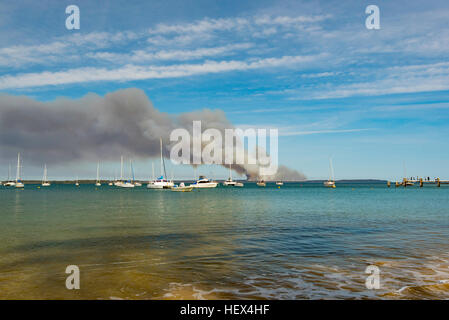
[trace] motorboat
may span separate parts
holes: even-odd
[[[194,188],[216,188],[218,184],[218,183],[209,179],[204,176],[200,176],[198,180],[194,183],[190,185]]]
[[[171,191],[180,192],[189,192],[193,190],[193,185],[187,186],[186,187],[184,183],[180,183],[178,187],[178,185],[173,185],[175,186],[171,187]]]

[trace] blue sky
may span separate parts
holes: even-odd
[[[281,163],[303,172],[311,179],[327,178],[328,160],[332,155],[337,178],[375,178],[396,179],[402,177],[404,160],[408,175],[438,176],[449,179],[449,132],[447,124],[449,117],[449,3],[445,1],[358,1],[51,1],[17,1],[0,3],[0,93],[25,95],[41,101],[51,101],[60,96],[79,98],[92,91],[100,95],[123,88],[135,87],[144,90],[158,110],[174,114],[206,108],[223,110],[232,123],[239,127],[279,127],[279,159]],[[71,4],[79,5],[81,13],[81,29],[70,31],[65,28],[65,7]],[[371,3],[380,7],[381,30],[365,29],[365,9]],[[81,164],[76,170],[82,176],[95,175],[95,164]],[[137,161],[135,170],[145,177],[149,164],[144,161]],[[29,177],[38,177],[41,169],[28,168]],[[226,175],[226,170],[213,168],[216,179]],[[63,176],[65,168],[54,168],[53,176]],[[187,178],[191,169],[182,169],[177,175]]]

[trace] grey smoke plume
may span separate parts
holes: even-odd
[[[122,154],[140,158],[159,156],[159,136],[164,140],[164,156],[168,158],[170,150],[169,134],[173,129],[181,127],[191,131],[192,120],[202,120],[202,129],[215,128],[223,132],[227,128],[234,128],[222,110],[206,110],[184,113],[174,116],[161,112],[155,108],[143,91],[138,89],[124,89],[101,96],[94,94],[89,94],[79,99],[60,98],[50,102],[40,102],[25,96],[0,95],[0,159],[9,161],[12,155],[21,152],[29,162],[39,165],[43,163],[56,164],[81,161],[116,160]],[[280,165],[277,176],[294,177],[302,181],[305,175]],[[251,178],[255,178],[255,172],[242,165],[233,165],[234,170]]]

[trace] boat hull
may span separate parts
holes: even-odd
[[[193,190],[193,187],[189,186],[185,187],[173,187],[172,186],[171,191],[178,192],[189,192]]]
[[[336,186],[335,187],[335,182],[333,181],[325,181],[324,184],[325,187],[331,188],[335,188]]]
[[[211,183],[203,183],[190,185],[194,188],[216,188],[218,184],[219,183],[213,182],[209,182]]]

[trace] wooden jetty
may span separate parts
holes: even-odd
[[[423,187],[426,184],[434,184],[438,187],[439,187],[443,184],[449,184],[449,180],[441,180],[440,178],[436,178],[432,180],[428,178],[427,179],[419,178],[413,179],[403,178],[403,180],[401,181],[397,181],[394,183],[396,188],[397,187],[409,187],[417,185],[419,185],[419,187]],[[391,188],[391,181],[387,181],[387,186]]]

